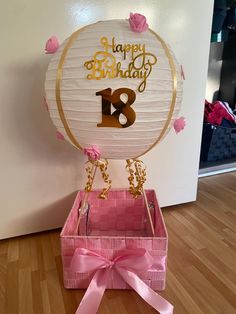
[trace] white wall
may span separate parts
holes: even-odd
[[[1,48],[0,69],[0,134],[1,150],[0,157],[1,189],[0,206],[1,210],[0,229],[0,238],[9,237],[54,228],[62,225],[70,207],[77,189],[83,187],[85,178],[83,172],[84,157],[66,142],[60,142],[55,139],[55,130],[43,105],[43,88],[45,72],[50,56],[44,55],[43,50],[46,39],[55,33],[61,41],[83,25],[99,20],[113,18],[126,18],[130,11],[145,14],[151,27],[170,43],[179,61],[184,65],[186,80],[184,86],[184,95],[182,115],[186,117],[188,125],[186,131],[176,136],[172,130],[163,142],[143,158],[148,168],[148,186],[156,189],[160,203],[163,206],[194,200],[196,195],[202,114],[206,82],[213,0],[208,1],[202,0],[195,1],[183,0],[174,1],[164,0],[134,1],[116,0],[86,0],[13,0],[1,2],[0,21],[0,42]],[[127,178],[123,162],[111,162],[110,171],[114,187],[127,186]]]

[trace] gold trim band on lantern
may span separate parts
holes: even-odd
[[[149,29],[149,30],[160,42],[163,48],[168,59],[171,70],[172,80],[173,91],[172,92],[172,97],[171,101],[170,108],[167,119],[163,128],[158,138],[157,139],[148,149],[138,156],[134,158],[134,159],[138,158],[143,155],[150,151],[153,147],[159,143],[167,130],[171,121],[173,114],[176,102],[177,92],[177,74],[176,69],[173,58],[169,49],[164,40],[156,33],[153,30]]]
[[[62,72],[66,57],[67,53],[69,49],[76,39],[79,33],[83,30],[88,27],[86,26],[82,28],[73,33],[69,38],[62,53],[61,57],[59,61],[56,76],[56,91],[55,89],[56,95],[56,101],[58,110],[60,117],[60,118],[65,129],[67,135],[73,144],[78,148],[82,150],[83,149],[82,147],[76,139],[70,129],[66,119],[61,100],[61,88]],[[90,26],[97,24],[95,23],[92,24],[88,26]]]
[[[65,46],[60,59],[57,70],[56,79],[56,101],[59,114],[67,135],[71,141],[77,148],[82,149],[82,147],[77,140],[73,134],[67,122],[63,108],[61,100],[61,88],[62,72],[66,57],[69,49],[72,45],[81,31],[88,27],[100,22],[97,22],[84,27],[80,29],[75,32],[69,37],[68,41]],[[168,47],[163,39],[156,33],[150,29],[149,30],[157,39],[161,44],[163,48],[168,59],[171,71],[172,79],[172,87],[173,85],[172,97],[170,105],[170,108],[167,119],[161,132],[156,141],[145,151],[141,154],[133,158],[133,160],[143,155],[151,150],[155,145],[159,143],[162,138],[165,134],[168,128],[172,118],[175,106],[177,94],[177,74],[175,65],[174,60]]]

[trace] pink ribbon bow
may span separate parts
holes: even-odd
[[[75,251],[71,261],[70,268],[73,272],[85,273],[94,271],[95,273],[79,306],[75,314],[96,314],[98,310],[102,297],[106,288],[107,281],[111,268],[115,269],[124,280],[127,283],[151,306],[162,314],[173,314],[173,306],[149,287],[137,276],[136,272],[148,270],[153,265],[153,257],[144,249],[126,250],[119,252],[119,255],[115,259],[110,260],[94,252],[84,248],[77,248]]]

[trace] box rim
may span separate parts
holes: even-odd
[[[159,211],[164,229],[165,235],[166,236],[160,237],[154,236],[150,237],[146,237],[128,236],[100,236],[72,235],[66,235],[64,234],[66,225],[69,218],[72,213],[74,208],[77,204],[78,199],[80,195],[80,194],[85,191],[78,190],[75,200],[69,213],[62,229],[60,233],[60,237],[63,239],[91,239],[134,239],[139,240],[137,239],[144,240],[153,240],[153,239],[157,240],[159,239],[164,240],[168,240],[168,234],[164,219],[163,214],[158,202],[155,189],[145,189],[145,192],[148,191],[154,192],[154,197],[159,209]],[[110,190],[113,191],[130,191],[126,188],[115,188]],[[97,189],[94,189],[94,190],[90,192],[98,192],[101,190]]]

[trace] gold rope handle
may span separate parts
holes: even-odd
[[[132,168],[132,160],[128,159],[127,161],[126,159],[126,169],[129,173],[130,174],[128,178],[129,184],[129,190],[131,194],[135,197],[135,190],[134,177],[135,179],[134,174],[135,171]]]
[[[141,166],[143,165],[143,162],[141,160],[137,160],[130,159],[126,160],[126,168],[130,175],[129,175],[128,179],[130,187],[129,188],[130,193],[136,198],[142,194],[142,192],[143,186],[146,181],[146,168]],[[136,186],[135,183],[135,179],[136,181]]]
[[[141,167],[143,166],[143,162],[140,160],[135,160],[134,162],[135,170],[135,174],[137,183],[137,187],[136,188],[140,196],[142,194],[143,186],[146,181],[146,169],[145,167]]]
[[[89,160],[85,163],[88,164],[86,168],[85,168],[87,175],[87,181],[84,189],[85,189],[86,192],[90,192],[92,190],[92,186],[94,178],[94,170],[95,166],[97,169],[97,167],[96,163],[91,161],[92,160]]]
[[[99,169],[100,169],[102,176],[102,177],[104,181],[107,185],[107,187],[103,188],[102,191],[99,196],[100,199],[107,199],[107,196],[109,191],[111,187],[112,181],[109,177],[109,175],[107,171],[108,167],[108,160],[106,159],[103,161],[99,160],[97,161]]]
[[[100,194],[99,193],[99,198],[103,199],[107,199],[107,196],[110,189],[111,188],[112,180],[111,180],[107,171],[108,167],[108,161],[107,159],[101,160],[102,159],[94,161],[90,160],[89,160],[86,162],[87,166],[85,169],[87,174],[87,181],[85,187],[85,192],[90,192],[92,189],[92,187],[95,175],[97,168],[99,168],[102,176],[103,181],[107,184],[107,186],[103,188]],[[95,167],[95,172],[94,170]]]

